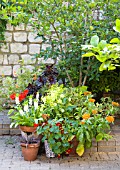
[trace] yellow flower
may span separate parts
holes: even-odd
[[[90,114],[88,113],[84,113],[86,114],[83,114],[82,118],[86,120],[90,118]]]
[[[112,116],[108,116],[107,115],[106,120],[110,123],[114,122],[114,117]]]
[[[95,101],[96,100],[91,98],[90,97],[89,102],[93,102],[94,104]]]
[[[115,106],[119,106],[119,103],[117,102],[112,102],[112,105]]]
[[[97,114],[99,112],[96,110],[92,110],[93,115],[94,114]]]

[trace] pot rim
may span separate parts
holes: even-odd
[[[36,148],[40,146],[40,142],[34,143],[29,144],[21,142],[21,144],[20,142],[21,147],[30,148]]]

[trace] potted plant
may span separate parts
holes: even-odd
[[[20,144],[21,146],[22,154],[24,158],[24,160],[28,161],[32,161],[36,160],[38,152],[40,145],[40,139],[39,138],[35,138],[35,136],[33,135],[29,135],[31,136],[26,136],[22,137],[22,140]]]
[[[110,129],[110,123],[114,123],[114,114],[117,112],[119,104],[116,102],[112,102],[111,98],[103,98],[100,103],[96,103],[91,92],[87,91],[87,87],[83,86],[84,87],[67,88],[62,86],[64,85],[58,86],[57,84],[52,86],[50,90],[49,88],[47,95],[42,97],[41,100],[43,103],[41,104],[40,111],[44,114],[49,114],[49,120],[41,126],[37,128],[37,133],[43,135],[43,141],[47,139],[50,147],[54,153],[59,156],[64,153],[69,154],[72,152],[73,145],[73,139],[76,139],[77,145],[76,149],[76,153],[81,156],[84,152],[85,148],[90,148],[92,145],[92,141],[94,137],[98,141],[105,139],[108,140],[112,136],[106,131]]]

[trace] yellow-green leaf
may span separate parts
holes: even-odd
[[[83,53],[82,57],[88,57],[95,56],[95,54],[91,52],[88,53],[84,54]]]
[[[112,43],[120,43],[120,40],[118,38],[114,38],[109,42]]]
[[[84,152],[84,145],[80,143],[79,143],[76,149],[76,153],[80,156],[82,156]]]

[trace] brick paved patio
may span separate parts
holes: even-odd
[[[69,170],[67,169],[74,170],[103,170],[103,168],[106,170],[119,170],[120,168],[120,118],[116,119],[115,123],[116,124],[112,126],[112,130],[111,133],[114,137],[112,139],[106,142],[107,141],[102,141],[98,143],[97,144],[94,140],[92,149],[86,150],[86,151],[82,157],[64,157],[62,160],[62,157],[59,161],[58,158],[52,158],[50,159],[45,157],[45,154],[40,155],[39,153],[37,160],[32,162],[26,161],[25,162],[23,157],[22,157],[20,145],[20,136],[14,135],[16,134],[20,134],[20,133],[19,129],[10,129],[9,127],[10,121],[6,115],[6,111],[5,111],[1,113],[0,114],[0,165],[0,170],[57,170]],[[12,135],[14,136],[9,136]]]
[[[62,160],[62,157],[59,161],[58,158],[46,158],[44,154],[42,155],[38,155],[38,156],[37,160],[33,161],[34,162],[25,161],[21,154],[21,150],[19,144],[19,136],[0,136],[0,170],[70,170],[68,169],[72,170],[76,169],[77,170],[102,170],[103,168],[106,170],[119,170],[120,168],[120,152],[90,152],[92,153],[87,152],[81,157],[64,157]]]

